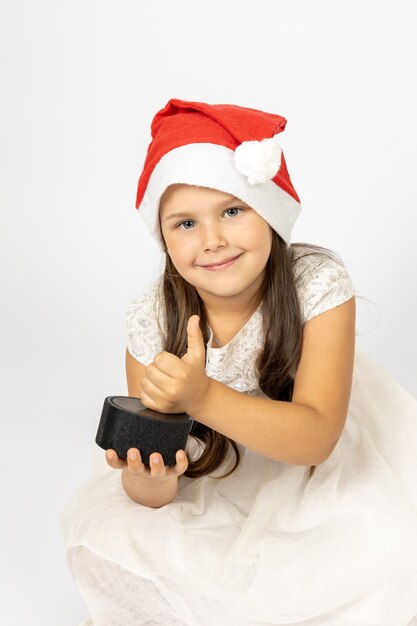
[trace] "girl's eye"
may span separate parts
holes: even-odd
[[[189,224],[194,222],[194,220],[186,220],[184,221],[179,223],[176,227],[176,228],[180,228],[181,226],[185,224]],[[224,212],[226,213],[230,211],[241,211],[245,210],[243,208],[233,207],[228,209]],[[234,214],[229,217],[236,217],[234,216],[238,214]],[[184,228],[184,230],[188,230],[191,228]]]
[[[226,212],[229,211],[242,211],[243,209],[237,207],[233,207],[228,209],[227,208]]]
[[[178,225],[175,227],[179,229],[183,224],[186,224],[191,222],[194,220],[188,220],[184,221],[178,224]],[[185,228],[185,230],[188,230],[188,228]]]

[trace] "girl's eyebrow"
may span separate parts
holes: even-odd
[[[192,211],[189,211],[185,212],[179,212],[173,213],[164,218],[164,222],[170,221],[171,219],[188,217],[192,216]],[[219,202],[218,206],[219,208],[223,208],[229,204],[232,204],[236,202],[236,201],[245,204],[243,201],[238,198],[234,197],[233,198],[223,201]]]

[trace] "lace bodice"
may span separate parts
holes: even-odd
[[[303,246],[294,246],[294,276],[304,322],[350,299],[355,293],[355,288],[345,266],[321,253],[301,258],[301,254],[312,250]],[[258,387],[255,363],[263,344],[263,325],[260,304],[249,320],[228,343],[219,348],[212,348],[212,330],[207,344],[206,367],[207,375],[231,387],[236,390],[261,397],[266,397]],[[148,365],[152,362],[155,355],[163,350],[164,313],[161,303],[158,281],[151,289],[135,298],[128,306],[126,317],[127,348],[131,355],[143,364]]]

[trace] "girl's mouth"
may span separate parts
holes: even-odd
[[[210,271],[219,271],[224,270],[228,268],[234,264],[241,255],[240,255],[225,263],[217,265],[206,266],[202,266],[203,269]]]

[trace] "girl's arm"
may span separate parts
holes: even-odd
[[[139,398],[142,390],[141,383],[142,379],[145,375],[146,367],[136,359],[130,354],[126,347],[125,359],[126,379],[127,380],[128,394],[131,397],[135,397]]]
[[[188,412],[196,420],[260,454],[281,462],[298,465],[317,465],[325,461],[334,449],[342,432],[347,415],[352,384],[355,342],[355,297],[348,301],[321,314],[305,323],[302,352],[295,379],[292,402],[287,402],[249,396],[210,378],[207,392],[200,401],[198,406],[190,407]]]
[[[142,463],[140,453],[136,447],[128,450],[128,460],[119,459],[115,451],[110,449],[106,451],[106,458],[109,465],[115,469],[121,469],[121,482],[126,494],[135,502],[150,507],[158,508],[172,501],[178,490],[178,476],[184,473],[189,465],[186,456],[180,458],[179,453],[183,451],[177,451],[177,464],[173,467],[165,467],[162,457],[159,453],[153,453],[150,458],[150,467],[146,466]],[[141,380],[145,371],[145,366],[139,362],[126,350],[126,370],[128,393],[130,397],[139,397],[141,390]],[[131,461],[130,452],[136,452],[136,459]],[[156,458],[160,459],[158,463],[154,462]]]

